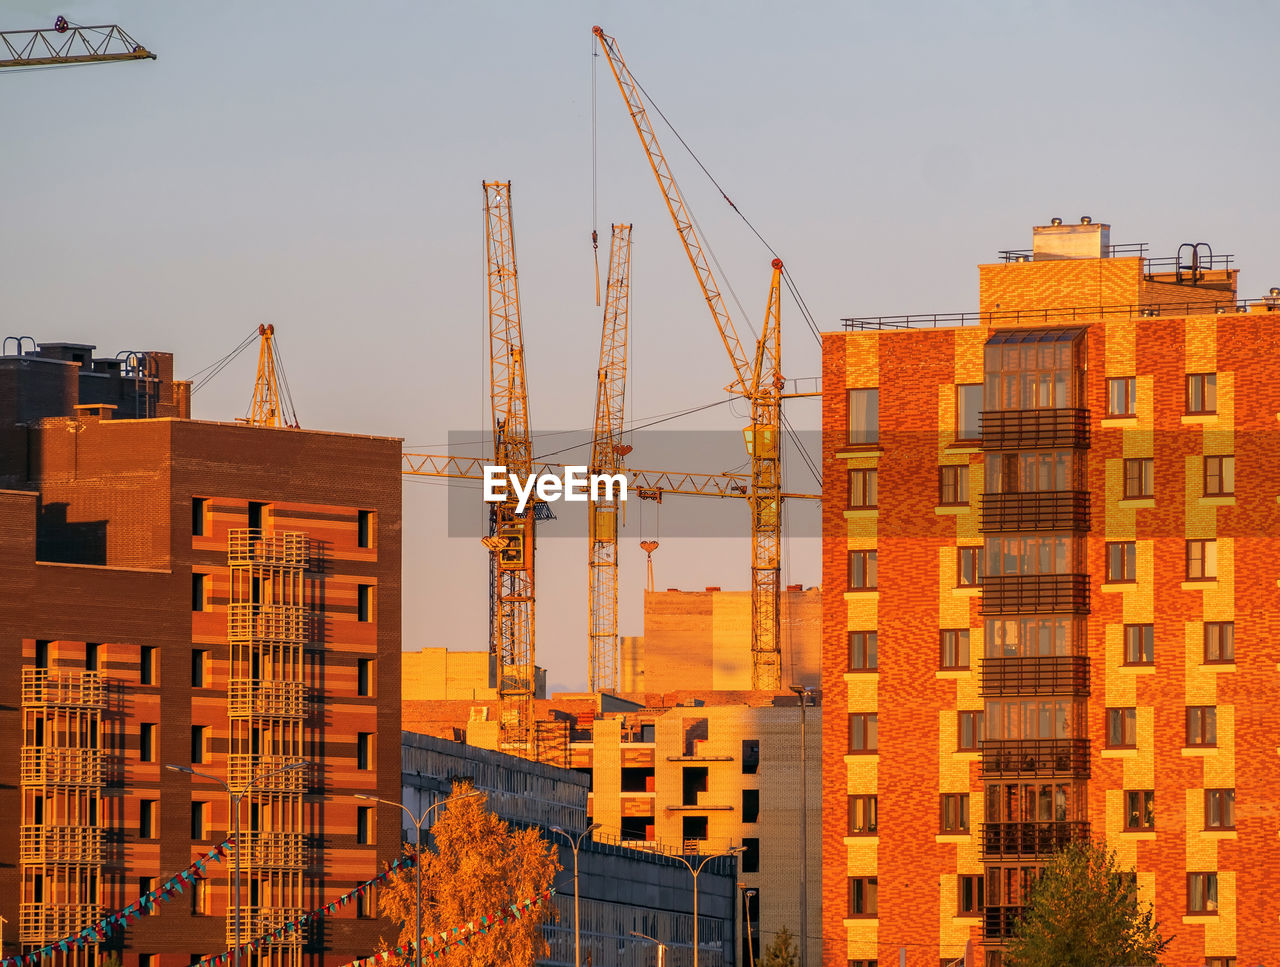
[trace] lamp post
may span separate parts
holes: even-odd
[[[232,835],[235,841],[235,848],[233,856],[234,871],[233,898],[234,933],[233,964],[240,967],[241,951],[241,925],[240,859],[242,845],[240,839],[240,805],[243,799],[258,783],[277,774],[309,767],[311,763],[305,759],[289,763],[267,772],[253,776],[239,792],[233,792],[230,786],[222,779],[193,769],[189,766],[166,764],[168,770],[202,778],[217,783],[227,792],[232,824]]]
[[[807,822],[808,818],[807,757],[806,710],[809,698],[814,690],[808,686],[794,684],[789,687],[799,698],[801,714],[801,785],[802,789],[801,806],[801,823],[802,837],[800,891],[800,967],[807,967],[807,946],[808,942],[807,921],[807,870],[808,848]]]
[[[415,816],[413,812],[402,803],[364,794],[354,794],[354,798],[395,806],[403,810],[415,826],[416,876],[415,931],[415,959],[416,967],[422,967],[422,908],[421,839],[423,822],[439,808],[444,805],[481,795],[481,791],[473,791],[464,795],[443,799],[431,805],[419,816]]]
[[[579,903],[578,852],[582,839],[594,830],[602,826],[598,823],[593,823],[584,830],[575,838],[558,826],[551,826],[550,831],[564,836],[569,842],[573,851],[574,877],[574,929],[575,951],[575,967],[581,967]]]
[[[630,931],[630,935],[650,941],[656,945],[658,953],[656,967],[665,967],[665,961],[666,945],[656,939],[637,931]]]
[[[745,885],[740,883],[739,888],[743,890],[744,905],[746,922],[746,933],[748,949],[748,967],[754,967],[755,962],[752,935],[750,913],[750,900],[757,895],[756,889],[747,889]]]
[[[744,852],[745,847],[739,846],[717,853],[704,855],[696,867],[683,856],[679,855],[674,856],[690,870],[693,880],[693,967],[698,967],[699,957],[698,889],[698,875],[711,859],[732,855],[736,856]]]

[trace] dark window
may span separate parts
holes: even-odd
[[[849,551],[848,556],[848,577],[850,590],[868,590],[877,588],[877,550],[863,550],[861,551]]]
[[[153,953],[139,953],[137,959],[137,967],[156,967],[156,955]]]
[[[372,827],[371,823],[372,815],[372,807],[360,806],[356,810],[356,844],[361,845],[368,845],[372,843]]]
[[[154,744],[156,725],[153,723],[143,723],[139,724],[139,762],[150,762],[155,761],[155,742]]]
[[[850,713],[848,717],[849,725],[849,753],[854,754],[873,753],[878,751],[878,740],[877,713]]]
[[[970,634],[969,629],[947,629],[940,632],[940,668],[945,669],[966,669],[970,667]]]
[[[1186,379],[1186,413],[1191,414],[1209,414],[1216,413],[1216,373],[1208,374],[1189,374]]]
[[[262,529],[265,515],[265,511],[267,504],[259,502],[248,502],[247,527],[255,529]]]
[[[879,442],[879,422],[878,418],[879,400],[879,389],[870,389],[851,389],[848,393],[848,417],[849,445],[854,446],[873,446]]]
[[[876,795],[861,794],[848,796],[848,836],[876,835],[878,828],[878,800]]]
[[[370,622],[372,618],[373,594],[373,587],[370,585],[357,585],[357,620],[361,622]]]
[[[1225,456],[1205,456],[1204,461],[1204,496],[1228,496],[1234,494],[1234,455]]]
[[[206,610],[206,589],[208,576],[204,574],[192,573],[192,611],[198,612]]]
[[[155,684],[155,669],[154,662],[155,648],[152,646],[143,646],[140,650],[140,684],[145,685],[151,685]]]
[[[368,510],[359,510],[357,524],[357,546],[361,548],[372,548],[374,513]]]
[[[853,960],[851,959],[847,961],[847,967],[878,967],[878,960]]]
[[[873,631],[849,632],[849,671],[873,671],[877,669],[877,632]]]
[[[1124,459],[1124,498],[1140,498],[1153,496],[1154,462],[1152,458]]]
[[[1234,812],[1235,789],[1205,789],[1205,829],[1235,829]]]
[[[192,497],[192,536],[204,536],[206,532],[206,524],[208,509],[208,499],[200,497]]]
[[[983,384],[965,384],[956,386],[956,441],[974,441],[981,439],[980,422],[980,414],[983,404]]]
[[[50,642],[46,640],[37,640],[35,643],[35,664],[38,669],[48,669],[49,665],[49,646]]]
[[[1129,665],[1149,665],[1154,663],[1154,630],[1151,624],[1124,625],[1124,664]]]
[[[139,839],[153,839],[157,834],[156,813],[156,802],[152,800],[139,800]]]
[[[691,816],[687,815],[683,817],[682,828],[683,839],[687,841],[705,841],[707,837],[708,821],[706,816]]]
[[[700,794],[706,792],[708,788],[709,772],[708,766],[687,766],[682,768],[682,804],[686,806],[698,805]]]
[[[1187,581],[1217,579],[1217,565],[1216,540],[1208,539],[1186,540],[1186,577]]]
[[[1191,706],[1186,709],[1187,741],[1187,746],[1216,746],[1216,706]]]
[[[940,826],[942,834],[964,834],[970,832],[969,803],[969,793],[950,793],[941,795],[940,816]]]
[[[154,888],[154,878],[149,876],[138,877],[138,893],[139,897],[144,897],[151,893]]]
[[[963,916],[972,916],[982,913],[984,906],[984,874],[958,875],[958,894],[959,900],[958,915]]]
[[[192,916],[201,916],[207,914],[207,898],[206,881],[197,878],[191,884],[189,893],[191,906],[190,912]]]
[[[1124,794],[1125,798],[1125,830],[1130,831],[1142,831],[1154,829],[1154,790],[1126,790]]]
[[[744,873],[759,873],[760,853],[760,838],[744,837],[741,842],[744,849],[740,861],[741,865],[740,871]]]
[[[207,650],[201,649],[193,649],[192,653],[191,668],[191,683],[192,687],[205,687],[206,679],[206,664],[208,656]]]
[[[205,836],[205,827],[207,803],[198,801],[194,801],[190,803],[191,809],[191,838],[194,840],[203,840]]]
[[[375,894],[376,886],[371,885],[364,891],[356,895],[355,899],[356,903],[355,916],[358,919],[368,919],[373,917],[373,912],[376,908]]]
[[[755,823],[759,821],[760,793],[759,789],[742,789],[742,823]]]
[[[981,574],[980,563],[982,547],[958,547],[957,552],[957,587],[964,587],[978,586],[981,582]]]
[[[100,645],[97,643],[87,642],[85,646],[85,671],[96,672],[99,668],[99,651]]]
[[[1192,914],[1216,914],[1218,910],[1218,874],[1215,872],[1187,873],[1187,913]]]
[[[1209,663],[1227,663],[1234,662],[1234,622],[1206,622],[1204,626],[1204,662]]]
[[[942,506],[969,505],[969,490],[968,486],[969,470],[968,465],[956,466],[951,465],[939,467],[939,501]]]
[[[979,751],[982,737],[983,711],[959,711],[958,716],[958,751]]]
[[[206,726],[191,726],[191,760],[192,764],[200,764],[205,762],[205,746]]]
[[[1112,708],[1107,710],[1107,748],[1136,748],[1136,708]]]
[[[1136,582],[1136,543],[1132,541],[1125,542],[1107,542],[1106,547],[1106,581],[1111,582]]]
[[[356,751],[357,769],[362,770],[368,770],[372,768],[372,758],[371,754],[372,738],[372,733],[364,733],[362,732],[357,734]]]
[[[742,774],[753,775],[757,773],[760,759],[760,744],[758,739],[743,739],[742,744]]]
[[[371,696],[371,690],[373,659],[362,658],[357,660],[357,695],[363,697]]]
[[[1236,959],[1233,955],[1232,957],[1209,957],[1205,958],[1205,967],[1236,967]]]
[[[848,882],[849,904],[848,914],[849,918],[873,918],[878,916],[877,891],[877,877],[849,877]]]
[[[848,505],[849,509],[864,508],[875,508],[878,504],[878,474],[876,469],[855,469],[848,472]]]
[[[1108,407],[1107,412],[1108,416],[1131,416],[1136,414],[1135,403],[1136,381],[1135,377],[1108,378]]]

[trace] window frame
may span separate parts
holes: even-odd
[[[1234,480],[1235,476],[1234,459],[1234,453],[1224,455],[1205,455],[1203,459],[1203,496],[1208,497],[1222,497],[1235,496]],[[1226,466],[1230,466],[1230,489],[1225,489],[1223,481],[1227,474],[1223,471]],[[1210,479],[1217,479],[1217,489],[1210,489]],[[1216,474],[1211,474],[1210,469],[1211,461],[1216,462]]]
[[[878,794],[848,794],[847,837],[878,836]],[[855,822],[855,818],[859,813],[859,809],[854,807],[860,807],[861,814],[863,821],[860,828]]]
[[[140,646],[139,655],[139,684],[145,686],[152,686],[156,684],[156,646]]]
[[[1123,665],[1130,667],[1149,667],[1155,665],[1154,652],[1154,624],[1123,624]],[[1138,650],[1139,657],[1134,659],[1131,645],[1135,636],[1141,644]],[[1150,657],[1146,657],[1148,650]]]
[[[1216,705],[1186,706],[1185,719],[1185,736],[1187,748],[1217,748],[1216,721]]]
[[[367,806],[356,806],[355,844],[361,846],[375,845],[373,838],[374,832],[374,814],[373,807]]]
[[[956,384],[955,407],[955,442],[960,443],[981,442],[981,422],[980,415],[985,404],[984,399],[984,383],[969,383],[967,384]],[[972,427],[973,435],[965,435],[964,417],[966,408],[961,404],[966,390],[972,394],[976,389],[977,409]]]
[[[375,584],[357,583],[356,622],[361,623],[373,623],[376,619],[376,597]]]
[[[984,711],[980,710],[957,710],[957,752],[980,752],[983,739]],[[968,720],[970,724],[972,745],[965,746],[965,724]]]
[[[981,587],[983,579],[982,564],[984,546],[958,546],[956,558],[956,588],[962,588]],[[965,568],[964,563],[966,556],[972,557],[972,580],[965,581]]]
[[[1146,832],[1155,830],[1154,789],[1137,789],[1133,790],[1125,789],[1123,805],[1124,813],[1124,832]],[[1130,821],[1136,814],[1138,821],[1136,825]],[[1134,802],[1131,797],[1141,797]]]
[[[851,510],[872,509],[878,509],[878,468],[852,468],[848,470],[847,479],[848,488],[847,499],[847,509]],[[860,496],[861,502],[855,500],[855,495]]]
[[[1205,788],[1204,793],[1204,831],[1227,831],[1236,829],[1234,810],[1236,790],[1233,786],[1228,788]],[[1212,822],[1214,799],[1218,800],[1218,810],[1224,820],[1216,824]]]
[[[374,697],[375,666],[375,659],[368,657],[358,657],[356,665],[356,697]]]
[[[139,722],[139,762],[152,763],[156,761],[156,749],[157,723],[145,722]]]
[[[984,895],[986,873],[977,874],[957,874],[957,917],[982,917],[985,908]],[[968,887],[969,896],[971,900],[976,900],[976,905],[966,906],[966,887]]]
[[[1213,415],[1217,413],[1216,383],[1217,372],[1210,373],[1187,373],[1185,379],[1185,414],[1190,416]],[[1199,380],[1199,393],[1201,400],[1201,408],[1197,409],[1193,408],[1193,385]],[[1211,406],[1207,400],[1211,394],[1213,398]]]
[[[376,757],[374,753],[374,733],[368,732],[357,732],[355,754],[357,771],[373,771],[376,766]]]
[[[849,919],[873,919],[878,918],[878,876],[848,876],[848,906],[847,913]],[[858,901],[855,905],[855,896]]]
[[[210,731],[208,726],[192,724],[191,729],[191,765],[204,764],[208,761],[208,743]]]
[[[847,578],[849,591],[869,591],[878,589],[878,570],[877,549],[848,550],[848,569]],[[855,558],[860,558],[863,584],[859,585],[854,584],[855,576]],[[866,583],[869,577],[871,583]]]
[[[967,835],[971,833],[971,797],[969,793],[942,793],[940,797],[939,828],[941,835]],[[949,818],[955,818],[955,823],[949,823]]]
[[[1106,712],[1106,749],[1137,749],[1137,730],[1136,707],[1107,707]],[[1113,724],[1117,720],[1120,724],[1120,731],[1119,741],[1115,741],[1115,730]]]
[[[847,755],[871,755],[878,754],[878,712],[849,712],[848,717],[848,730]],[[855,721],[861,722],[863,747],[855,747],[855,736],[854,725]]]
[[[939,668],[944,671],[969,670],[971,667],[970,628],[954,628],[952,629],[940,629],[939,636]],[[954,662],[948,664],[948,636],[953,636],[954,643],[952,647]],[[963,651],[963,661],[961,661],[961,651]]]
[[[1207,871],[1205,872],[1187,872],[1186,914],[1196,916],[1216,916],[1219,911],[1217,871]],[[1200,890],[1204,904],[1202,908],[1194,907],[1192,903],[1193,895],[1193,885],[1197,878],[1203,878]]]
[[[939,466],[939,475],[938,498],[939,506],[950,507],[972,506],[969,488],[970,464],[965,464],[944,464]]]
[[[1185,581],[1217,581],[1217,560],[1216,539],[1185,539]],[[1193,564],[1194,560],[1198,560],[1198,573],[1193,573]],[[1193,548],[1198,548],[1198,557],[1193,554]],[[1209,560],[1212,547],[1212,562]]]
[[[210,499],[205,497],[192,496],[192,537],[202,537],[207,536],[209,519]]]
[[[209,649],[193,648],[191,653],[192,657],[191,668],[191,688],[209,688]]]
[[[1204,664],[1209,665],[1234,665],[1236,661],[1236,623],[1232,621],[1205,621],[1204,626]],[[1217,653],[1216,657],[1210,652],[1210,644],[1216,639]]]
[[[1107,584],[1136,583],[1136,541],[1107,541],[1105,545],[1105,564],[1104,579]],[[1120,548],[1121,560],[1120,576],[1118,578],[1113,567],[1114,562],[1113,553],[1113,548]],[[1129,573],[1133,576],[1124,576]]]
[[[846,440],[848,447],[856,449],[875,449],[879,447],[879,387],[851,387],[846,390]],[[874,394],[875,406],[875,417],[874,426],[870,425],[855,431],[854,422],[854,397],[856,393]]]
[[[1139,457],[1137,458],[1124,458],[1122,466],[1123,474],[1123,499],[1144,499],[1154,497],[1154,457]]]
[[[205,612],[210,610],[209,606],[210,574],[192,571],[192,612]]]
[[[1131,375],[1126,377],[1115,377],[1107,379],[1107,417],[1131,417],[1136,416],[1136,377]],[[1123,411],[1113,409],[1112,404],[1114,398],[1113,389],[1118,384],[1123,384],[1123,390],[1121,394],[1126,407]]]
[[[159,838],[158,805],[158,800],[152,799],[139,799],[138,839],[150,841]]]
[[[209,805],[208,801],[192,800],[190,804],[191,814],[191,837],[193,841],[201,842],[207,838],[209,825],[208,821]]]
[[[851,673],[873,673],[878,671],[878,632],[874,630],[868,631],[848,631],[848,663],[847,670]],[[857,641],[861,639],[861,647],[863,664],[857,664],[858,650]]]
[[[358,549],[373,549],[376,542],[376,514],[374,510],[361,509],[357,511],[357,524],[356,545]]]

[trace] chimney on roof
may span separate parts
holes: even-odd
[[[1053,218],[1048,226],[1033,226],[1033,257],[1034,261],[1109,257],[1109,224],[1096,223],[1088,216],[1082,216],[1079,224],[1063,224],[1061,218]]]

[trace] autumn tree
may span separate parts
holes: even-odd
[[[783,925],[779,929],[763,953],[762,967],[797,967],[798,961],[798,955],[794,935],[787,926]]]
[[[441,807],[431,831],[436,851],[423,853],[423,937],[438,935],[453,928],[475,922],[476,930],[463,945],[450,949],[447,955],[449,967],[492,967],[530,967],[548,952],[541,925],[556,914],[552,903],[545,901],[508,923],[492,925],[481,935],[480,918],[511,915],[510,907],[548,891],[559,868],[554,847],[541,838],[537,829],[514,829],[488,809],[483,794]],[[411,866],[392,876],[379,893],[380,914],[403,925],[396,943],[411,951],[415,936],[415,872]],[[454,783],[452,796],[457,797],[472,792],[470,784]],[[405,854],[412,856],[415,848],[408,844]],[[424,958],[432,947],[424,943]],[[411,954],[404,961],[413,964]]]
[[[1007,946],[1004,961],[1010,967],[1111,967],[1115,965],[1155,965],[1170,941],[1162,939],[1151,904],[1139,901],[1134,876],[1118,869],[1115,853],[1099,843],[1072,843],[1052,858],[1039,877],[1022,918],[1016,923],[1015,934]]]

